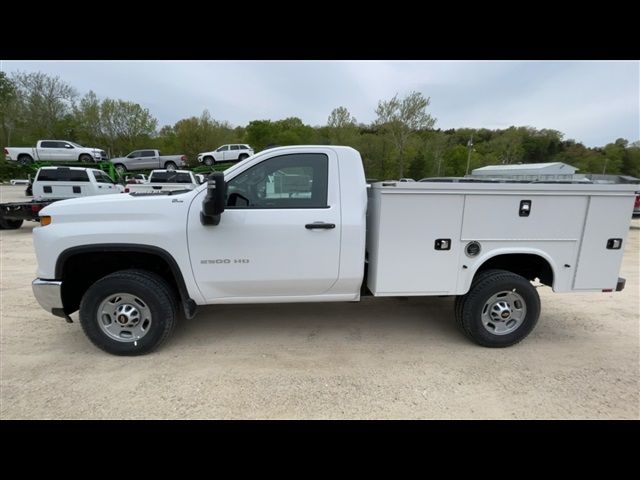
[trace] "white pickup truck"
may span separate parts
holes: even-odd
[[[31,188],[34,199],[28,202],[20,202],[0,203],[0,229],[17,229],[21,227],[24,220],[33,221],[40,221],[39,211],[54,202],[63,200],[90,196],[123,193],[124,187],[115,183],[105,172],[97,169],[77,167],[51,166],[40,168],[37,172]]]
[[[146,183],[130,184],[125,187],[125,192],[138,193],[159,193],[173,191],[192,190],[202,184],[193,172],[185,170],[153,170],[150,175]]]
[[[22,164],[30,164],[35,161],[64,162],[71,162],[78,161],[86,163],[93,162],[98,162],[107,159],[107,153],[102,149],[90,147],[85,147],[73,142],[62,140],[39,140],[35,148],[31,147],[8,147],[4,148],[5,158],[8,161],[16,161]]]
[[[456,296],[455,317],[463,332],[480,346],[507,347],[523,339],[534,328],[540,313],[539,296],[531,281],[537,280],[557,292],[622,290],[625,281],[618,276],[635,197],[633,185],[383,182],[367,186],[360,154],[350,147],[322,146],[299,146],[268,149],[210,177],[208,183],[188,192],[143,196],[115,195],[60,202],[41,210],[42,225],[33,232],[38,263],[37,278],[33,283],[34,295],[45,310],[67,319],[77,309],[84,332],[97,347],[114,354],[135,355],[150,352],[169,336],[180,310],[190,319],[199,305],[253,303],[358,301],[362,295],[387,296]]]

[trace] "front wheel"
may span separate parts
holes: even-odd
[[[207,166],[212,166],[214,163],[213,157],[209,156],[208,156],[203,159],[203,163]]]
[[[83,154],[79,156],[79,162],[86,163],[94,162],[94,160],[92,156],[87,154]]]
[[[153,273],[141,270],[124,270],[109,275],[95,282],[86,292],[81,300],[79,317],[82,328],[91,342],[102,350],[115,355],[142,355],[152,351],[167,339],[174,327],[177,310],[177,304],[175,294],[164,279]]]
[[[176,169],[177,168],[175,163],[171,162],[167,162],[165,165],[165,169],[168,171],[175,171]]]
[[[487,347],[498,348],[514,345],[524,339],[534,328],[538,320],[540,312],[540,300],[536,289],[528,280],[521,276],[504,270],[492,270],[473,282],[469,291],[458,304],[457,316],[459,324],[466,335],[477,344]]]

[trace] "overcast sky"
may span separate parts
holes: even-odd
[[[431,98],[430,113],[437,118],[436,126],[444,129],[467,127],[503,128],[513,125],[557,129],[588,146],[601,146],[620,137],[636,142],[640,137],[640,62],[596,61],[572,62],[558,61],[189,61],[0,61],[2,71],[39,71],[58,76],[75,87],[81,95],[93,89],[99,97],[119,98],[139,103],[150,110],[163,126],[208,110],[215,119],[228,121],[235,126],[257,119],[280,119],[295,115],[310,125],[324,125],[332,108],[345,105],[360,123],[373,121],[378,100],[391,98],[396,92],[403,94],[416,90]]]

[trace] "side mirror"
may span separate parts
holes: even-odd
[[[75,148],[73,146],[69,144],[65,144],[65,148],[67,149],[71,149]]]
[[[224,180],[224,174],[221,172],[214,172],[209,177],[207,185],[207,193],[202,204],[202,210],[200,214],[200,218],[202,225],[219,225],[221,214],[224,210],[226,193],[226,184]]]

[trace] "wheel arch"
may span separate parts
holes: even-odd
[[[557,267],[553,259],[544,251],[537,249],[502,249],[489,252],[477,261],[475,267],[465,283],[463,287],[464,292],[468,291],[474,279],[480,272],[491,269],[497,269],[509,271],[522,276],[530,280],[537,278],[544,284],[553,287],[558,277]]]
[[[105,276],[120,270],[140,268],[151,271],[160,275],[167,281],[177,294],[184,311],[186,317],[191,318],[195,315],[196,303],[189,295],[184,278],[177,262],[170,253],[159,247],[135,244],[93,244],[73,247],[65,250],[58,256],[55,267],[55,278],[62,281],[62,299],[65,313],[69,314],[74,312],[79,308],[80,300],[88,288],[96,281]],[[74,277],[70,277],[69,272],[74,271]]]

